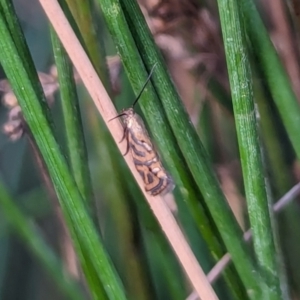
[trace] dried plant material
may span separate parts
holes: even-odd
[[[218,16],[201,5],[201,2],[194,0],[183,1],[177,0],[140,0],[139,2],[143,13],[154,37],[156,43],[162,51],[168,64],[168,67],[189,114],[194,124],[198,121],[202,102],[211,95],[207,89],[208,82],[212,78],[221,85],[224,90],[229,92],[229,88],[225,58],[220,31]]]
[[[140,1],[149,13],[149,14],[153,19],[154,24],[156,28],[156,33],[160,32],[170,32],[180,26],[185,25],[188,18],[192,23],[197,17],[197,12],[199,8],[199,4],[198,1],[191,0],[183,2],[179,0],[148,0],[144,1]]]
[[[103,119],[106,123],[114,139],[118,145],[120,151],[124,152],[124,146],[118,142],[122,136],[123,128],[119,122],[112,122],[108,125],[108,120],[114,117],[117,113],[102,83],[96,73],[89,59],[77,38],[57,1],[47,0],[40,0],[40,3],[61,41],[65,49],[77,70],[85,86],[92,98]],[[217,299],[215,292],[207,281],[205,274],[199,265],[192,251],[178,225],[174,217],[160,196],[152,197],[143,190],[143,182],[135,168],[133,161],[128,157],[124,158],[132,173],[136,181],[141,188],[145,197],[162,228],[192,284],[195,289],[203,299]]]
[[[2,96],[2,104],[8,108],[13,108],[18,105],[18,102],[16,97],[14,93],[11,90],[7,92]],[[3,80],[1,81],[5,81],[7,80]]]
[[[3,126],[3,132],[9,137],[11,141],[16,141],[20,139],[23,135],[25,130],[25,123],[20,106],[18,105],[18,101],[15,95],[12,90],[8,80],[5,79],[0,81],[0,89],[3,93],[2,98],[2,103],[9,109],[8,114],[8,119]],[[38,74],[39,79],[44,91],[45,96],[49,105],[52,105],[54,101],[54,93],[58,90],[59,86],[57,79],[57,70],[55,66],[52,66],[49,74],[44,73],[40,72]]]
[[[39,72],[38,75],[39,79],[43,89],[44,93],[49,105],[51,105],[54,101],[54,94],[59,88],[59,86],[57,78],[57,73],[56,76],[54,76],[52,74],[48,74]],[[53,67],[51,71],[53,72],[54,68]],[[56,66],[55,69],[56,71]]]
[[[223,44],[220,35],[219,23],[206,8],[201,7],[198,1],[189,0],[184,2],[177,0],[170,0],[166,1],[155,1],[158,3],[152,7],[148,5],[150,1],[144,1],[147,13],[147,20],[154,35],[156,41],[158,38],[160,41],[159,45],[163,45],[165,39],[166,44],[165,49],[169,49],[169,55],[175,58],[183,59],[187,61],[187,69],[197,70],[197,68],[203,69],[203,67],[210,72],[218,71],[219,74],[221,70],[225,71]],[[168,42],[172,41],[171,36],[173,39],[172,46],[176,45],[176,47],[167,47]],[[157,20],[161,25],[157,26]]]
[[[300,193],[300,183],[299,183],[294,186],[274,204],[273,207],[274,212],[277,213],[279,212],[294,200]],[[222,274],[224,270],[231,261],[231,257],[229,253],[226,253],[215,265],[210,271],[207,275],[207,277],[210,283],[214,283]],[[251,229],[249,229],[243,234],[243,239],[247,242],[251,241],[252,235]],[[196,300],[200,299],[196,291],[194,291],[185,299],[188,300]]]
[[[58,90],[59,86],[57,79],[57,74],[56,67],[52,66],[50,70],[51,73],[49,74],[38,72],[38,76],[41,84],[43,88],[44,92],[49,104],[52,104],[54,99],[53,97],[54,93]],[[0,81],[0,89],[3,93],[2,99],[2,103],[9,108],[14,107],[18,104],[18,102],[12,90],[8,81],[8,80],[5,79]]]
[[[16,104],[16,106],[11,108],[8,114],[8,120],[3,126],[3,132],[8,136],[9,136],[12,141],[15,141],[21,138],[23,134],[24,122],[20,106]]]

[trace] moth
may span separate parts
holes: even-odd
[[[134,112],[134,107],[140,98],[145,88],[151,77],[156,65],[154,65],[149,75],[140,92],[136,98],[133,104],[130,108],[122,110],[120,114],[110,120],[110,121],[117,118],[122,117],[124,128],[124,132],[120,143],[126,139],[127,143],[127,147],[124,156],[130,151],[136,168],[143,180],[145,190],[152,195],[164,195],[172,191],[174,187],[173,181],[170,175],[166,171],[152,142],[142,119],[139,115]]]

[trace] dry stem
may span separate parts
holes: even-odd
[[[42,6],[70,58],[102,117],[110,131],[117,145],[122,153],[124,153],[124,144],[117,142],[122,138],[123,128],[119,122],[112,122],[108,124],[108,120],[118,115],[102,83],[98,77],[92,65],[67,20],[57,1],[53,0],[39,0]],[[171,245],[193,286],[201,299],[218,299],[199,264],[191,250],[172,214],[166,205],[162,197],[152,197],[145,192],[143,187],[143,183],[135,168],[132,160],[129,155],[124,158],[150,206],[159,222]]]

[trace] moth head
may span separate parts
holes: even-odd
[[[134,116],[135,113],[133,107],[130,107],[130,108],[122,110],[121,114],[118,116],[122,117],[122,119],[124,123],[124,124],[128,126],[130,122]]]
[[[114,117],[109,120],[109,122],[113,120],[121,117],[123,121],[126,125],[130,122],[129,121],[134,115],[134,113],[135,115],[134,110],[132,106],[131,108],[125,109],[122,110],[121,113]]]

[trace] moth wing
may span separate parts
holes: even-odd
[[[153,144],[151,139],[148,133],[148,131],[141,117],[137,114],[135,114],[135,117],[138,129],[135,135],[138,140],[144,145],[148,152],[156,149],[153,149]]]
[[[135,120],[136,124],[135,129],[136,129],[134,135],[138,142],[143,144],[144,148],[151,152],[155,152],[156,161],[159,167],[159,172],[160,174],[158,178],[156,174],[151,172],[149,167],[149,172],[155,177],[156,177],[159,182],[161,182],[159,188],[155,188],[155,183],[151,184],[148,183],[148,188],[145,189],[153,195],[161,194],[162,196],[168,193],[172,192],[175,186],[172,178],[169,174],[165,169],[162,163],[162,161],[156,146],[151,139],[148,133],[148,131],[141,117],[137,114],[135,114]]]

